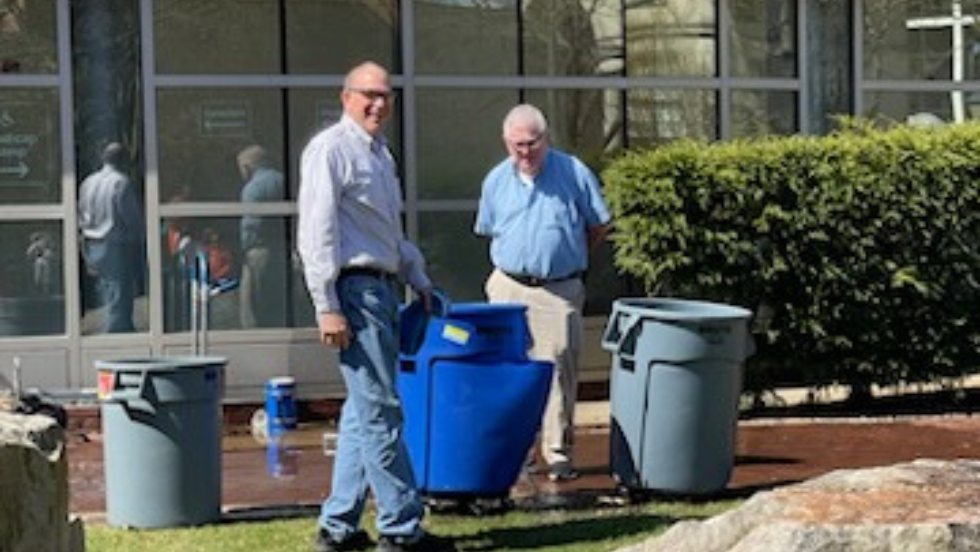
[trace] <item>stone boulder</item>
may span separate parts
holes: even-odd
[[[79,552],[85,549],[81,521],[69,521],[68,504],[69,498],[64,431],[53,418],[41,415],[24,415],[0,411],[0,552]]]
[[[803,483],[756,494],[737,508],[704,521],[678,523],[661,536],[620,550],[624,552],[838,552],[980,552],[980,461],[968,460],[948,461],[918,460],[913,462],[878,468],[835,471]]]

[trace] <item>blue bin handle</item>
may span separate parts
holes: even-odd
[[[135,386],[120,387],[122,374],[118,372],[115,375],[115,379],[112,390],[102,399],[107,402],[121,402],[139,400],[145,399],[144,391],[148,377],[148,371],[141,371],[139,377],[138,384]]]

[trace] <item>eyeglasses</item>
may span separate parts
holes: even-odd
[[[541,134],[529,140],[515,141],[507,140],[507,142],[513,149],[524,149],[533,150],[538,148],[543,143],[544,134]]]
[[[347,91],[352,92],[359,93],[367,99],[372,102],[379,100],[379,99],[388,102],[392,101],[394,97],[394,92],[390,90],[362,89],[358,88],[348,88]]]

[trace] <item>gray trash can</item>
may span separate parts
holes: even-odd
[[[220,401],[223,388],[223,375],[226,359],[217,357],[160,357],[96,362],[104,444],[104,462],[108,524],[136,528],[156,528],[202,524],[219,520],[221,513],[221,446],[222,426]]]
[[[738,307],[701,301],[658,298],[627,298],[616,300],[602,342],[604,348],[613,352],[610,380],[611,411],[610,466],[613,477],[624,487],[682,494],[701,494],[721,490],[727,485],[732,471],[744,360],[751,354],[748,330],[749,311]]]

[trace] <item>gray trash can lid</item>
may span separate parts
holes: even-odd
[[[730,305],[705,301],[670,298],[625,298],[616,300],[614,304],[614,309],[638,316],[666,320],[674,320],[679,321],[696,319],[701,320],[716,320],[745,319],[751,317],[751,312],[741,307]]]
[[[227,363],[227,359],[223,357],[183,356],[162,356],[160,357],[150,357],[95,361],[95,365],[98,370],[122,372],[168,372],[186,369],[197,369],[209,366],[222,366]]]

